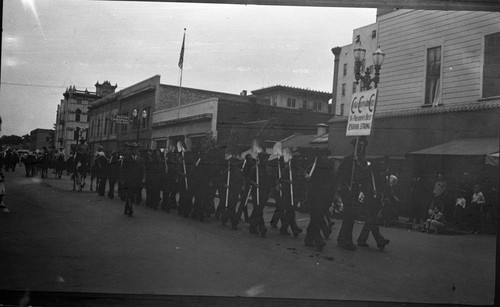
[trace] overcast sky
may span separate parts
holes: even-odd
[[[375,22],[376,9],[255,6],[212,4],[158,3],[74,0],[4,0],[2,44],[0,110],[3,121],[2,135],[23,135],[37,128],[53,129],[57,107],[67,86],[75,85],[77,89],[95,91],[94,83],[108,80],[120,90],[155,75],[160,75],[162,84],[178,85],[179,79],[178,63],[184,28],[187,28],[183,78],[183,86],[238,94],[244,89],[250,91],[279,84],[330,92],[332,87],[333,63],[332,47],[351,44],[352,30]]]

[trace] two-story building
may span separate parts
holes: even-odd
[[[89,92],[87,89],[83,90],[77,90],[75,86],[68,87],[63,94],[64,98],[57,107],[55,130],[55,139],[56,147],[64,149],[68,154],[73,151],[81,138],[87,138],[87,130],[89,126],[87,113],[89,105],[94,101],[102,97],[114,92],[117,86],[112,86],[109,81],[105,81],[101,85],[98,81],[95,85],[96,87],[96,92]]]
[[[376,112],[367,150],[368,156],[399,160],[400,169],[406,167],[408,174],[415,173],[425,174],[431,181],[437,171],[444,171],[449,181],[455,181],[462,172],[473,173],[477,181],[498,181],[498,175],[490,174],[491,168],[484,166],[485,157],[498,151],[498,143],[500,124],[500,46],[500,12],[393,10],[379,14],[373,29],[377,29],[377,43],[385,53],[385,60],[381,68]],[[342,156],[352,152],[351,138],[346,137],[347,113],[338,112],[330,121],[329,147],[335,156]],[[355,59],[351,57],[345,61],[353,63]],[[372,54],[367,49],[367,59]]]
[[[179,100],[179,88],[167,85],[161,85],[160,99],[153,115],[153,140],[159,148],[173,147],[178,140],[184,140],[189,149],[207,138],[214,138],[220,143],[231,142],[239,148],[244,147],[245,143],[250,146],[251,139],[257,135],[261,125],[265,126],[270,122],[276,123],[280,128],[273,137],[273,142],[297,132],[308,133],[316,130],[316,124],[327,121],[329,117],[328,110],[328,101],[332,94],[281,86],[253,91],[249,97],[244,90],[238,95],[196,89],[188,88],[182,88]],[[311,102],[309,109],[299,108],[297,104],[288,106],[284,103],[290,99],[294,101]],[[259,128],[257,130],[253,129],[256,124]],[[273,103],[274,96],[277,103]]]
[[[151,132],[152,112],[156,102],[158,99],[160,76],[157,75],[110,94],[93,102],[89,107],[89,128],[87,138],[89,144],[94,151],[99,144],[103,146],[104,150],[111,152],[119,150],[127,143],[135,142],[143,148],[150,148],[151,144]]]
[[[299,110],[308,110],[317,112],[330,114],[330,107],[329,102],[332,97],[331,93],[299,88],[280,85],[264,88],[252,91],[252,95],[259,99],[259,103],[271,106]]]
[[[32,130],[30,133],[30,149],[34,151],[34,150],[38,150],[44,148],[42,147],[46,147],[48,150],[52,150],[54,146],[54,139],[55,131],[52,129],[45,129],[37,128],[39,129]]]
[[[312,108],[307,109],[269,105],[268,97],[260,90],[249,96],[244,90],[239,95],[206,90],[168,85],[160,83],[160,76],[157,75],[95,101],[89,107],[89,126],[87,138],[94,151],[98,144],[103,146],[106,151],[116,151],[122,149],[125,143],[136,142],[142,148],[167,148],[176,145],[177,141],[183,140],[189,149],[209,139],[214,139],[221,143],[227,143],[232,132],[241,127],[252,127],[244,123],[272,120],[280,125],[280,133],[275,136],[275,141],[295,133],[310,133],[316,130],[316,124],[327,121],[330,116],[327,111],[331,94],[313,91],[278,86],[264,93],[288,93],[288,97],[293,97],[301,101],[310,100]],[[236,140],[238,146],[247,141],[249,130],[244,139]]]

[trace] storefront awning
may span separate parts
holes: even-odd
[[[499,151],[499,142],[498,138],[468,138],[466,139],[459,139],[446,143],[424,149],[410,153],[409,155],[444,155],[467,156],[486,156],[490,155]]]

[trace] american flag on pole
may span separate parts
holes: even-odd
[[[185,37],[185,31],[184,33],[183,40],[181,50],[179,59],[178,66],[182,71],[183,68],[184,55]]]

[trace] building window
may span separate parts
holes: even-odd
[[[371,35],[372,39],[376,38],[377,35],[377,31],[375,30],[373,30]]]
[[[343,76],[346,76],[347,74],[347,63],[344,63],[343,70]]]
[[[75,129],[74,132],[73,136],[73,140],[79,141],[78,140],[79,134],[79,130]]]
[[[287,107],[291,108],[295,108],[296,106],[296,99],[292,98],[288,98],[287,101]]]
[[[101,121],[102,120],[98,119],[97,124],[97,135],[99,138],[100,134],[100,129]]]
[[[343,102],[340,106],[340,116],[344,116],[344,109],[345,105]]]
[[[78,108],[75,112],[75,120],[76,122],[80,122],[81,120],[81,115],[82,111],[79,109]]]
[[[144,129],[149,127],[150,113],[150,111],[151,107],[149,107],[145,109],[147,116],[146,114],[146,118],[142,118],[141,116],[142,125],[143,130]],[[142,112],[140,115],[142,116]]]
[[[313,110],[318,111],[316,110],[321,110],[321,102],[316,102],[316,100],[313,104]]]
[[[441,92],[440,88],[441,78],[441,46],[437,47],[427,49],[427,59],[426,76],[425,99],[425,105],[431,105],[436,106],[441,104],[440,101]]]
[[[483,73],[482,96],[483,98],[496,96],[500,96],[500,54],[498,51],[500,47],[500,32],[489,35],[485,35],[485,39],[484,60]]]
[[[271,97],[272,105],[273,106],[277,106],[277,96],[273,96]]]
[[[342,85],[342,91],[341,92],[342,96],[345,96],[346,94],[346,85],[344,82]]]
[[[308,107],[308,101],[307,100],[303,100],[302,103],[302,107],[303,109],[307,109]]]
[[[127,132],[128,124],[121,124],[121,132]],[[128,116],[128,113],[125,113],[122,115],[127,116]]]
[[[104,135],[108,134],[107,133],[108,120],[107,116],[105,119],[104,128]]]
[[[352,91],[354,93],[356,93],[357,87],[357,83],[355,82],[353,82]]]

